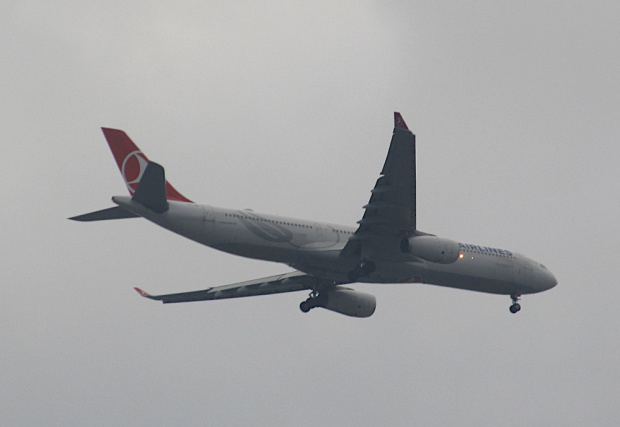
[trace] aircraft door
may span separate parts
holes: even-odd
[[[325,237],[327,233],[326,232],[326,228],[320,224],[315,224],[315,226],[314,227],[316,231],[316,235],[319,241],[323,240]]]
[[[331,228],[321,224],[315,224],[314,227],[316,234],[316,242],[315,246],[325,248],[332,246],[338,242],[338,234]]]
[[[212,207],[210,206],[205,206],[207,205],[203,206],[204,216],[204,221],[207,222],[214,222],[215,220],[214,212]]]
[[[184,215],[187,220],[193,221],[201,223],[213,223],[215,220],[214,212],[212,207],[204,205],[192,204],[183,204],[182,208]]]

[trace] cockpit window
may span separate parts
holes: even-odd
[[[546,266],[542,264],[540,264],[540,268],[541,267],[546,270],[547,270]]]

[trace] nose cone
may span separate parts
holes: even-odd
[[[554,275],[548,270],[546,268],[542,270],[541,270],[538,282],[539,282],[540,290],[542,291],[550,289],[556,286],[558,282]]]

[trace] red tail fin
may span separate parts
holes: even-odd
[[[102,128],[102,130],[130,193],[133,197],[149,160],[128,136],[124,131],[115,129],[106,128]],[[170,183],[166,181],[166,189],[167,199],[169,200],[193,203],[177,191]]]

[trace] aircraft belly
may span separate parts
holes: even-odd
[[[176,202],[169,202],[169,210],[163,213],[157,213],[143,207],[132,201],[118,204],[127,209],[164,228],[189,239],[208,246],[212,246],[218,242],[218,234],[216,233],[215,224],[210,212],[211,208],[207,206]]]
[[[229,239],[225,241],[220,240],[216,243],[209,246],[216,249],[229,253],[245,257],[288,264],[301,271],[305,271],[295,266],[300,265],[313,265],[320,269],[328,268],[338,264],[338,256],[341,250],[309,249],[303,249],[291,244],[275,243],[267,243],[260,241],[247,242],[247,239]]]
[[[293,249],[274,246],[260,245],[243,243],[229,242],[220,242],[210,246],[216,249],[232,254],[244,257],[261,260],[277,262],[288,263],[289,259],[293,258]]]
[[[435,285],[496,294],[524,294],[536,292],[529,284],[516,280],[515,273],[515,266],[513,262],[498,262],[492,258],[484,260],[477,260],[476,263],[470,263],[466,260],[460,260],[455,263],[447,265],[431,265],[423,279],[423,282]]]
[[[497,294],[524,294],[538,292],[528,283],[518,280],[515,274],[515,266],[507,262],[500,266],[490,262],[478,262],[474,264],[466,264],[466,261],[459,261],[455,263],[446,265],[422,261],[405,263],[389,262],[376,262],[376,270],[372,273],[359,280],[367,283],[420,283]]]
[[[508,278],[493,278],[471,275],[466,275],[448,272],[429,274],[424,281],[424,283],[440,286],[496,294],[502,294],[506,295],[515,294],[517,295],[531,293],[535,291],[528,287],[507,279]]]
[[[307,274],[314,276],[332,280],[341,283],[349,282],[348,277],[349,272],[355,267],[355,263],[349,259],[341,257],[341,250],[304,250],[300,251],[295,254],[295,259],[288,263],[290,266]]]

